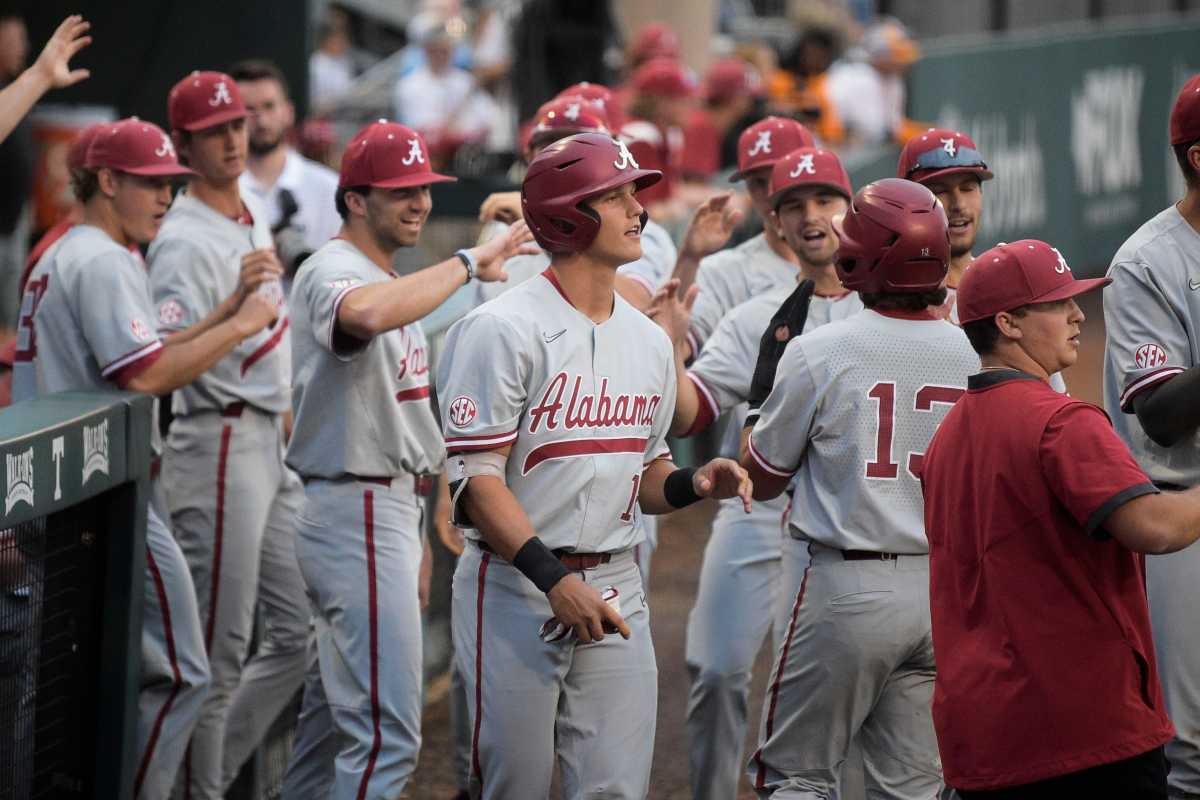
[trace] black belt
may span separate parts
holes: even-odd
[[[842,554],[845,561],[864,561],[868,560],[889,561],[897,559],[901,554],[859,550],[842,550]]]
[[[582,553],[570,551],[563,549],[556,549],[551,552],[571,571],[579,571],[593,568],[611,562],[612,553]],[[488,553],[495,554],[495,550],[483,540],[478,540],[477,544],[481,550]]]
[[[434,476],[427,474],[412,474],[414,494],[425,495],[432,491]],[[390,488],[394,481],[401,479],[384,476],[363,476],[350,474],[349,477],[357,481],[371,483]]]

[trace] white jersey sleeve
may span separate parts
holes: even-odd
[[[350,360],[365,349],[368,342],[349,335],[339,329],[337,322],[338,314],[343,300],[355,289],[364,286],[371,277],[364,274],[359,261],[347,259],[339,260],[328,259],[322,261],[321,278],[296,282],[294,295],[301,295],[292,300],[305,304],[312,326],[314,337],[322,347],[341,360]]]
[[[741,305],[722,318],[689,370],[688,377],[696,387],[710,419],[743,402],[748,395],[758,351],[762,329],[754,335],[755,323],[762,314],[752,301]],[[787,296],[782,294],[780,302]]]
[[[95,258],[76,273],[74,307],[80,311],[79,322],[82,333],[105,378],[110,379],[124,367],[137,361],[162,346],[153,326],[154,315],[146,273],[136,257],[126,251],[111,249]],[[96,298],[103,298],[103,308],[98,308]]]
[[[202,246],[193,243],[182,237],[174,237],[160,243],[153,258],[150,279],[157,308],[157,327],[160,332],[167,334],[185,329],[201,321],[224,299],[216,295],[217,280],[211,278],[206,280],[199,266],[212,263],[212,258],[202,253]]]
[[[527,374],[531,363],[526,344],[509,322],[485,311],[466,316],[450,329],[439,368],[438,383],[444,433],[448,454],[495,449],[511,445],[517,438],[520,419],[527,405]]]
[[[1104,310],[1107,352],[1106,359],[1120,392],[1119,409],[1126,413],[1133,413],[1133,399],[1137,394],[1179,374],[1192,365],[1193,356],[1189,333],[1173,302],[1163,291],[1148,265],[1138,260],[1113,263],[1108,273],[1114,282],[1104,289]]]
[[[749,438],[749,451],[759,466],[773,475],[789,478],[796,473],[807,449],[820,398],[815,380],[806,359],[806,355],[797,338],[789,342],[777,367],[775,380],[770,393],[760,409],[759,418]]]
[[[650,434],[648,438],[645,454],[645,465],[659,459],[672,457],[667,442],[673,415],[677,393],[676,373],[673,359],[665,359],[665,374],[663,378],[663,387],[662,402],[656,407]]]

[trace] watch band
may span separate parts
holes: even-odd
[[[466,270],[467,276],[466,283],[470,282],[475,278],[476,266],[475,261],[468,251],[464,249],[460,249],[454,253],[462,262]]]

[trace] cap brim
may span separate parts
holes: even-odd
[[[737,182],[746,179],[752,173],[761,169],[766,169],[769,173],[778,159],[774,161],[763,162],[744,170],[739,170],[733,173],[729,178],[729,182]]]
[[[215,113],[185,125],[180,126],[183,130],[194,132],[217,126],[226,122],[237,119],[246,118],[248,115],[247,111],[244,109],[230,109]]]
[[[953,174],[971,174],[977,176],[981,181],[993,179],[994,174],[991,170],[975,167],[957,166],[931,170],[917,170],[911,173],[908,179],[922,184]]]
[[[160,164],[136,168],[116,168],[120,171],[141,176],[157,176],[176,177],[193,176],[197,174],[193,170],[181,165]]]
[[[1068,299],[1108,285],[1112,283],[1112,277],[1089,279],[1076,279],[1066,283],[1046,294],[1030,300],[1029,304],[1054,302]]]
[[[829,189],[844,197],[847,201],[852,201],[852,196],[846,191],[845,187],[833,183],[817,182],[806,182],[801,184],[794,184],[783,189],[770,196],[768,200],[772,210],[776,210],[788,193],[796,189],[812,187]]]
[[[448,182],[457,182],[458,178],[434,173],[425,173],[398,177],[381,181],[372,182],[369,186],[380,188],[406,188]]]

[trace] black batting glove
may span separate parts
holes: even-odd
[[[758,418],[757,410],[769,395],[774,383],[777,367],[789,341],[802,333],[806,322],[814,287],[813,280],[806,279],[801,281],[776,312],[761,337],[758,356],[749,391],[748,401],[750,412],[746,424],[751,427]]]

